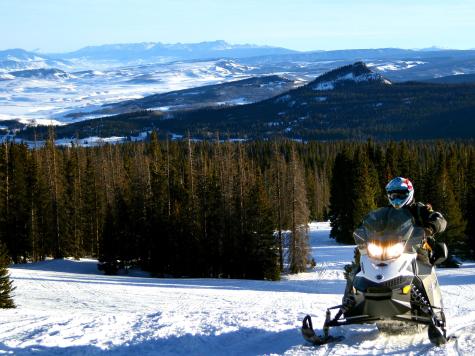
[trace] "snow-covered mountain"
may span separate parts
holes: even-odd
[[[434,346],[429,342],[426,331],[416,334],[388,335],[380,333],[373,324],[343,326],[329,330],[332,335],[345,337],[343,341],[318,347],[307,344],[300,335],[301,320],[309,313],[319,334],[324,321],[326,308],[340,304],[345,286],[343,267],[352,260],[354,246],[341,245],[330,239],[328,223],[312,223],[310,227],[311,252],[317,265],[307,272],[286,276],[278,282],[248,280],[151,278],[141,272],[131,270],[129,275],[107,276],[98,271],[94,260],[53,260],[10,267],[11,280],[16,288],[14,298],[18,308],[2,310],[0,328],[0,353],[20,355],[74,355],[272,355],[472,355],[475,342],[475,302],[473,296],[475,289],[474,262],[468,262],[458,269],[436,269],[442,292],[449,336],[454,335],[458,338],[441,347]]]
[[[393,83],[386,79],[380,74],[372,71],[362,62],[356,62],[356,63],[333,70],[319,77],[308,85],[314,90],[319,91],[333,90],[338,87],[342,87],[355,84],[356,83],[365,83],[389,85]]]
[[[141,98],[151,95],[247,78],[253,76],[254,68],[229,59],[217,59],[219,60],[193,61],[147,64],[131,66],[114,67],[100,70],[92,69],[76,71],[67,71],[55,68],[14,71],[0,73],[0,120],[14,119],[29,122],[59,124],[81,119],[72,115],[76,111],[86,112],[98,110],[102,105]],[[82,119],[91,118],[84,115]]]
[[[288,54],[297,52],[288,49],[276,47],[254,45],[250,44],[236,45],[219,40],[217,41],[196,43],[194,44],[184,44],[180,43],[172,44],[166,44],[158,42],[154,42],[130,44],[116,44],[96,46],[89,46],[73,52],[60,55],[64,58],[82,58],[90,60],[141,61],[148,61],[185,60],[215,58],[239,58],[256,56]]]
[[[67,61],[59,59],[54,59],[47,56],[37,54],[33,52],[29,52],[22,49],[12,49],[0,51],[0,73],[5,72],[24,70],[39,69],[58,67],[66,68],[68,65]]]
[[[172,44],[150,43],[88,47],[68,54],[40,54],[17,49],[0,51],[0,120],[20,120],[24,122],[46,122],[59,124],[69,122],[75,111],[90,112],[98,110],[102,105],[142,98],[146,96],[207,85],[222,83],[259,76],[277,75],[294,81],[309,82],[332,69],[364,60],[370,70],[382,75],[390,81],[423,80],[453,75],[475,74],[475,51],[463,51],[445,50],[423,51],[396,49],[382,49],[298,52],[278,48],[252,45],[233,45],[221,41],[193,44]],[[369,78],[357,76],[353,78],[338,78],[339,84],[350,83],[347,79],[360,80]],[[335,84],[330,80],[326,83],[316,84],[316,88],[327,89]]]
[[[307,140],[346,139],[407,139],[472,138],[475,131],[473,119],[475,97],[474,84],[437,84],[418,82],[393,83],[359,61],[354,64],[337,68],[322,75],[307,84],[302,85],[265,100],[242,106],[203,108],[196,110],[186,110],[154,113],[142,112],[103,120],[116,128],[115,135],[137,134],[155,128],[165,132],[183,135],[189,132],[197,138],[208,139],[213,132],[227,132],[230,137],[252,139],[272,138],[276,136]],[[82,137],[87,137],[98,124],[89,122],[74,124],[59,128],[56,132],[59,137],[72,137],[78,133]],[[33,130],[25,131],[24,137],[31,139]],[[132,120],[136,117],[140,117],[143,121]]]

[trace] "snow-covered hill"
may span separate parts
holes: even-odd
[[[98,354],[131,355],[265,355],[273,354],[306,355],[472,355],[475,344],[475,302],[473,298],[475,287],[474,263],[466,263],[460,270],[439,269],[438,273],[444,296],[449,333],[458,336],[458,340],[440,348],[429,343],[426,334],[392,336],[380,335],[374,325],[348,326],[332,330],[333,334],[346,336],[342,342],[316,348],[305,343],[300,335],[299,329],[302,318],[308,313],[314,316],[314,325],[319,327],[323,324],[325,308],[339,304],[344,287],[342,268],[352,258],[353,246],[340,246],[328,238],[328,223],[311,224],[311,237],[312,253],[318,263],[314,270],[285,278],[279,282],[209,279],[160,279],[148,278],[138,272],[133,276],[106,276],[98,273],[94,260],[70,261],[51,261],[10,268],[11,276],[16,287],[15,298],[18,308],[11,310],[0,310],[0,352],[18,355],[40,354],[51,355],[94,355]]]
[[[253,67],[242,65],[232,60],[213,60],[141,65],[128,67],[108,68],[99,70],[93,69],[69,72],[58,69],[44,69],[15,71],[0,73],[0,120],[17,120],[22,122],[50,124],[68,123],[75,120],[69,115],[77,111],[87,112],[97,110],[101,105],[123,101],[142,98],[149,95],[196,87],[209,84],[214,84],[251,77]],[[91,116],[83,116],[80,120],[94,118]]]
[[[319,77],[309,84],[313,90],[322,91],[332,90],[338,87],[348,85],[353,85],[357,83],[365,83],[389,85],[393,83],[386,79],[380,74],[372,71],[362,62],[356,62],[356,63],[333,70]]]
[[[32,52],[26,51],[22,49],[11,49],[0,51],[0,73],[5,72],[23,70],[39,69],[43,68],[62,67],[68,67],[67,61],[50,58],[47,56],[42,55]]]
[[[258,76],[279,75],[291,80],[307,82],[332,69],[360,61],[367,63],[368,67],[392,81],[418,80],[475,73],[473,58],[475,51],[420,51],[397,49],[381,49],[297,52],[279,48],[251,45],[234,45],[221,41],[192,44],[176,44],[144,43],[87,47],[71,53],[43,54],[17,49],[0,51],[0,120],[16,120],[30,123],[59,124],[97,117],[97,115],[70,118],[72,113],[97,111],[103,105],[141,98],[150,95]],[[329,82],[316,87],[320,90],[328,90],[333,84]],[[351,79],[358,80],[369,79],[363,76]]]

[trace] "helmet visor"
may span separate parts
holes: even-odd
[[[403,190],[399,191],[394,191],[388,192],[388,198],[392,201],[402,201],[406,199],[409,195],[409,191],[407,190]]]

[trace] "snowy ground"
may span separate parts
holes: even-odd
[[[98,115],[83,116],[79,118],[66,116],[79,111],[88,112],[100,109],[100,105],[141,98],[148,95],[231,81],[249,77],[248,71],[253,68],[242,66],[230,60],[204,60],[193,62],[186,62],[158,63],[145,65],[127,66],[116,68],[108,68],[102,71],[92,70],[69,73],[63,78],[52,76],[41,78],[36,77],[18,78],[12,76],[8,79],[0,79],[0,120],[17,120],[21,122],[46,125],[61,125],[83,120],[97,118]]]
[[[306,313],[313,315],[315,326],[321,327],[326,307],[339,304],[344,287],[342,268],[352,257],[353,247],[339,245],[328,238],[328,224],[311,224],[311,243],[317,266],[313,271],[286,278],[279,282],[206,279],[156,279],[137,276],[106,276],[98,273],[94,261],[50,261],[11,268],[11,276],[16,287],[15,298],[18,308],[11,310],[0,310],[0,353],[23,355],[35,354],[56,355],[136,354],[141,355],[249,355],[276,354],[299,355],[373,355],[377,354],[406,355],[473,355],[475,344],[475,263],[466,263],[462,269],[442,269],[438,272],[444,296],[450,334],[457,335],[458,340],[440,348],[431,345],[425,333],[414,335],[390,336],[380,335],[374,325],[348,326],[333,330],[333,334],[346,336],[341,343],[316,348],[305,343],[300,335],[299,326]]]

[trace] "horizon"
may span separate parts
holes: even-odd
[[[408,0],[386,3],[375,0],[363,0],[356,5],[351,0],[329,1],[298,0],[292,3],[281,0],[262,0],[257,3],[250,0],[237,2],[217,3],[213,0],[194,1],[188,0],[163,0],[159,2],[148,0],[123,0],[119,4],[112,0],[84,1],[45,0],[40,3],[34,0],[5,0],[0,3],[0,14],[7,14],[0,22],[0,32],[12,34],[0,37],[0,50],[18,48],[41,53],[60,53],[71,52],[85,47],[109,44],[156,43],[189,43],[212,42],[218,32],[226,42],[233,44],[251,44],[285,48],[301,52],[381,48],[422,49],[433,47],[462,50],[473,49],[475,45],[469,33],[475,33],[475,7],[470,0],[456,0],[449,3],[439,0],[421,0],[415,4]]]
[[[88,48],[110,46],[122,46],[142,44],[181,45],[193,45],[205,43],[224,42],[232,46],[242,46],[246,45],[263,47],[280,48],[302,53],[320,52],[343,51],[374,50],[383,49],[394,49],[412,51],[449,51],[453,50],[458,51],[468,51],[475,50],[475,48],[451,48],[434,45],[426,47],[417,48],[399,47],[386,47],[382,46],[376,47],[352,47],[346,48],[324,49],[314,48],[316,49],[302,50],[268,44],[259,44],[248,42],[244,42],[238,43],[220,39],[210,39],[210,40],[195,42],[173,42],[149,41],[131,42],[101,43],[103,44],[88,45],[70,50],[66,51],[41,51],[39,48],[31,49],[19,47],[0,48],[0,51],[21,50],[38,54],[50,55],[59,54],[65,54],[74,52]]]

